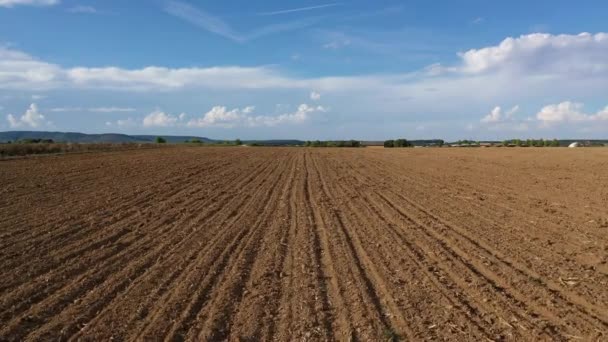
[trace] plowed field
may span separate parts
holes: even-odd
[[[415,149],[193,148],[180,148],[70,155],[0,161],[0,341],[77,339],[96,340],[362,340],[608,340],[608,149]]]

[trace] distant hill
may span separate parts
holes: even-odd
[[[152,142],[156,139],[157,135],[130,135],[110,133],[104,134],[88,134],[72,132],[58,132],[36,131],[9,131],[7,132],[0,132],[0,142],[17,141],[27,139],[51,139],[56,142],[89,143],[148,143]],[[172,136],[158,135],[162,137],[169,143],[174,143],[183,142],[187,140],[198,139],[204,142],[213,142],[214,140],[203,137],[189,136]]]
[[[291,146],[304,145],[305,142],[300,140],[245,140],[247,141],[243,141],[243,143],[251,145],[252,144],[258,144],[268,146]]]
[[[161,137],[165,139],[169,143],[182,143],[188,140],[198,139],[202,142],[212,143],[216,141],[205,137],[191,136],[176,136],[154,135],[131,135],[128,136],[136,139],[141,142],[154,142],[157,137]]]

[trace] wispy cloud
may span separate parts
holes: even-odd
[[[343,39],[341,40],[334,40],[330,42],[323,44],[323,48],[327,49],[331,49],[336,50],[345,47],[349,46],[351,43],[352,42],[348,39]]]
[[[313,25],[324,17],[318,16],[316,17],[311,17],[292,21],[288,22],[269,25],[256,29],[245,35],[244,36],[244,40],[251,40],[259,38],[265,36],[278,33],[292,31],[308,27]]]
[[[87,6],[79,5],[67,9],[67,12],[78,14],[95,14],[100,12],[93,6]]]
[[[113,107],[96,107],[92,108],[72,107],[59,107],[57,108],[53,108],[49,111],[54,112],[81,112],[85,111],[89,112],[106,113],[133,112],[137,111],[133,108]]]
[[[263,16],[268,16],[284,14],[292,13],[297,12],[307,11],[326,8],[331,7],[342,5],[342,3],[327,3],[329,4],[324,4],[320,5],[304,7],[281,10],[268,12],[264,12],[258,13],[258,15]]]
[[[396,15],[402,13],[404,9],[404,5],[393,6],[387,7],[372,11],[367,11],[343,17],[341,20],[345,21],[349,21],[362,19],[366,19],[385,16]]]
[[[165,7],[165,11],[170,14],[206,30],[232,40],[240,42],[244,41],[243,37],[236,32],[225,22],[221,19],[214,16],[202,10],[185,3],[177,1],[169,1]]]
[[[310,26],[319,21],[323,17],[316,17],[308,18],[282,23],[273,24],[265,26],[246,32],[239,32],[226,22],[220,18],[213,15],[201,9],[179,1],[168,1],[165,7],[166,12],[172,15],[201,28],[218,35],[240,43],[259,38],[265,36],[282,32],[291,31]]]
[[[322,48],[330,50],[337,50],[346,48],[355,49],[359,51],[379,55],[388,55],[394,58],[413,60],[431,60],[441,52],[449,50],[449,41],[443,42],[446,38],[439,34],[435,34],[432,40],[426,38],[431,37],[430,33],[423,30],[412,30],[414,29],[392,31],[350,28],[340,31],[320,29],[312,30],[313,38],[319,41]]]
[[[0,0],[0,7],[5,7],[10,8],[16,6],[22,5],[37,6],[50,6],[59,4],[61,2],[58,0]]]
[[[93,108],[89,108],[88,111],[92,112],[107,113],[128,112],[134,112],[137,110],[133,108],[115,107],[95,107]]]

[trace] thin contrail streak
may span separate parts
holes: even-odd
[[[329,4],[319,5],[292,9],[282,10],[277,11],[269,12],[258,13],[258,15],[263,16],[269,16],[274,15],[291,13],[310,10],[326,8],[341,5],[341,3],[331,3]]]

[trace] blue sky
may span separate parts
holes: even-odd
[[[339,1],[161,1],[0,0],[0,130],[47,130],[152,134],[191,134],[220,138],[382,139],[394,137],[460,139],[501,139],[509,137],[575,137],[608,138],[608,37],[605,18],[608,8],[606,1]]]

